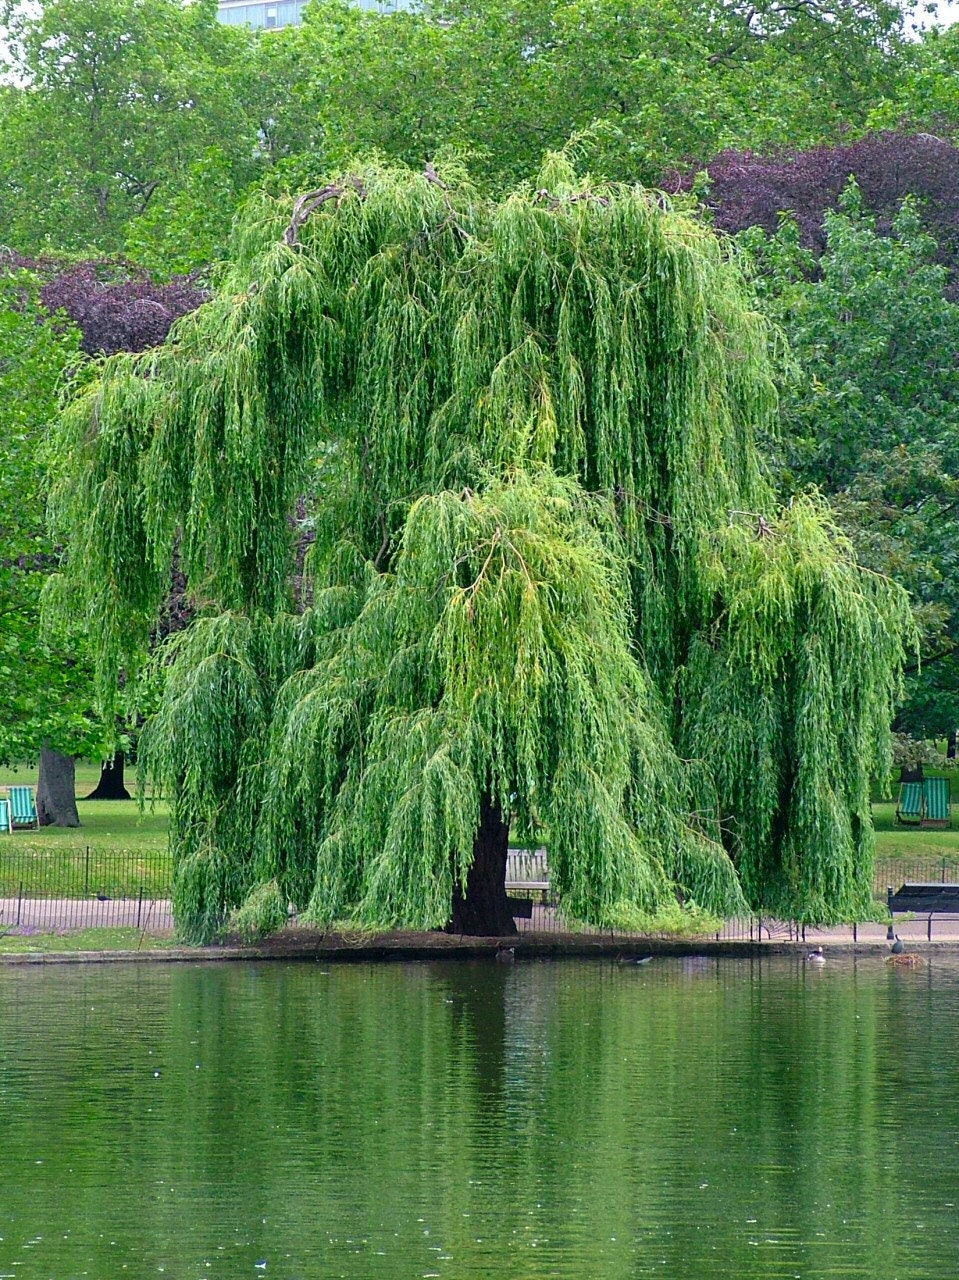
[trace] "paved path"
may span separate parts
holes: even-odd
[[[55,931],[96,927],[130,927],[161,931],[173,931],[171,901],[131,898],[105,899],[94,898],[62,899],[0,898],[0,933],[9,930]]]
[[[71,929],[115,927],[141,928],[153,932],[173,932],[171,901],[130,898],[106,899],[34,899],[0,898],[0,933],[32,931],[55,932]],[[718,937],[712,936],[703,940],[734,944],[760,941],[776,945],[791,943],[812,947],[820,945],[849,947],[857,943],[865,947],[888,945],[886,924],[868,923],[857,926],[855,939],[851,925],[822,929],[807,927],[804,934],[793,926],[763,919],[761,937],[754,921],[731,921]],[[534,933],[539,939],[569,934],[554,910],[536,904],[531,919],[516,921],[521,936]],[[959,917],[935,916],[932,925],[932,943],[959,945]],[[896,920],[895,930],[906,944],[927,944],[927,919],[921,918],[908,921]],[[576,936],[617,941],[610,935],[578,930]],[[618,945],[630,945],[631,939],[622,939]]]

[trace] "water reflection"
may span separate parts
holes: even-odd
[[[959,1248],[959,1118],[954,1085],[959,1037],[959,966],[943,958],[921,971],[890,970],[879,957],[813,970],[794,960],[722,961],[703,957],[622,967],[607,963],[161,966],[0,970],[0,1275],[274,1276],[627,1277],[899,1277],[904,1280],[953,1275]]]

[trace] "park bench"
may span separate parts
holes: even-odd
[[[959,883],[915,883],[905,882],[896,892],[891,885],[887,890],[887,903],[890,915],[909,913],[927,917],[927,940],[932,940],[932,920],[934,915],[950,915],[959,916]]]
[[[550,886],[545,847],[535,849],[511,847],[507,853],[506,890],[513,917],[530,919],[534,902],[546,905],[550,902]]]
[[[9,800],[5,798],[0,798],[0,833],[4,833],[12,834],[12,826]]]
[[[896,811],[897,821],[903,825],[916,825],[922,828],[943,828],[951,826],[951,805],[950,786],[948,780],[943,778],[927,778],[920,781],[906,781],[900,786]]]

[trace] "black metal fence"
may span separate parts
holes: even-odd
[[[172,861],[167,851],[99,850],[91,846],[39,853],[13,839],[0,842],[0,935],[94,927],[127,927],[162,930],[173,928],[171,909]],[[551,896],[546,849],[511,849],[507,869],[508,893],[518,902],[527,902],[515,919],[520,932],[584,932],[583,926],[565,919]],[[885,903],[887,886],[899,887],[904,881],[959,883],[959,858],[920,856],[877,860],[874,883],[878,912]],[[803,928],[792,922],[754,916],[728,920],[715,935],[718,940],[802,940]]]
[[[90,927],[123,927],[158,929],[173,928],[170,907],[172,863],[167,851],[99,850],[91,846],[76,846],[55,852],[38,851],[14,838],[0,843],[0,934],[42,932]]]

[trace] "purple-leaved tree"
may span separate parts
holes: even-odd
[[[855,176],[865,208],[876,215],[877,231],[888,235],[905,195],[917,197],[923,227],[937,239],[939,261],[949,267],[954,290],[959,266],[959,146],[930,134],[886,131],[868,134],[848,144],[766,155],[730,149],[719,154],[706,166],[709,182],[706,200],[718,229],[733,233],[754,225],[775,233],[782,211],[795,214],[803,244],[819,255],[825,247],[824,213],[836,207],[850,176]],[[672,189],[691,190],[698,179],[692,173],[673,173],[665,184]]]

